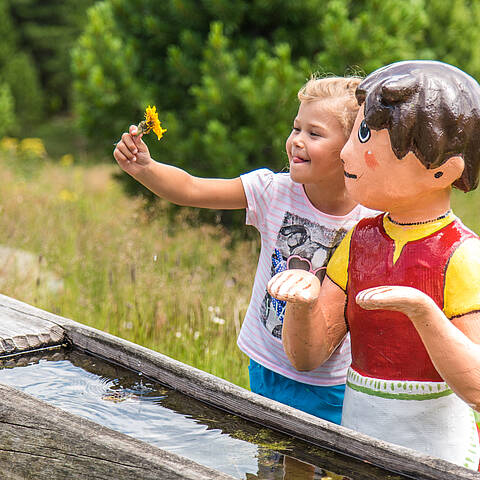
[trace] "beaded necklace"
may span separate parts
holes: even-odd
[[[403,223],[395,221],[390,217],[390,214],[387,214],[387,216],[388,220],[394,224],[401,226],[412,226],[425,224],[432,223],[447,217],[452,211],[450,208],[448,211],[438,217],[434,219],[416,222],[408,223]]]

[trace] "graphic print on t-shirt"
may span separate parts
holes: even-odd
[[[338,229],[329,228],[286,211],[277,239],[274,251],[272,255],[271,276],[288,269],[301,269],[309,271],[317,276],[322,283],[328,262],[334,251],[348,231],[342,228]],[[266,291],[261,308],[261,322],[273,336],[280,339],[281,335],[286,302],[274,299]]]

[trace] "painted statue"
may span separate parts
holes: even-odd
[[[291,270],[280,273],[270,281],[269,292],[277,299],[288,301],[283,330],[284,348],[293,365],[301,371],[316,368],[329,358],[349,330],[351,335],[352,363],[348,375],[342,418],[343,425],[374,437],[411,448],[477,470],[480,457],[479,437],[472,409],[480,409],[480,239],[455,216],[449,205],[452,185],[466,192],[477,187],[480,161],[480,85],[471,77],[453,66],[433,61],[408,61],[391,64],[370,74],[357,88],[356,97],[361,106],[351,136],[341,152],[347,189],[354,199],[367,207],[387,213],[360,221],[346,236],[329,262],[322,286],[315,276],[305,271]]]

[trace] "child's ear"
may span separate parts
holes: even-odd
[[[439,167],[432,169],[429,171],[432,176],[435,180],[435,184],[442,188],[447,187],[453,184],[456,180],[462,176],[465,166],[463,158],[459,156],[452,156],[444,163]]]

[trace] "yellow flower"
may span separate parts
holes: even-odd
[[[162,137],[164,132],[168,131],[162,128],[160,122],[158,118],[158,114],[154,105],[153,107],[147,106],[145,114],[145,120],[141,122],[138,126],[138,134],[143,133],[148,134],[151,130],[157,135],[159,141]]]
[[[60,164],[63,166],[67,167],[71,166],[74,162],[74,158],[72,154],[64,154],[60,159]]]
[[[62,189],[58,195],[59,199],[65,202],[74,202],[76,201],[78,197],[76,193],[66,189]]]
[[[16,153],[17,151],[19,141],[15,138],[7,137],[3,137],[0,141],[0,149],[6,151],[10,153]]]
[[[36,157],[46,157],[47,153],[43,141],[39,138],[26,138],[21,141],[19,146],[20,150],[23,154],[30,155]]]

